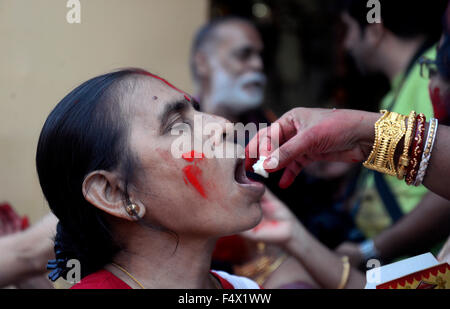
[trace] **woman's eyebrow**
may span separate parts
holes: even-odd
[[[169,103],[165,105],[164,109],[159,118],[160,120],[160,131],[163,132],[171,116],[175,114],[181,114],[185,111],[190,108],[191,104],[185,99],[181,99],[183,100],[178,100],[174,102]]]

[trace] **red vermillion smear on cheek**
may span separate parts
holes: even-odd
[[[206,156],[202,153],[197,152],[193,149],[192,151],[182,154],[182,158],[188,162],[193,163],[194,161],[194,165],[188,165],[183,168],[184,180],[187,185],[187,180],[200,194],[200,195],[206,198],[206,193],[204,187],[200,181],[200,177],[202,173],[201,169],[197,166],[198,162],[203,160]]]
[[[203,153],[199,153],[194,150],[190,151],[192,152],[189,152],[182,154],[182,158],[187,161],[189,162],[193,162],[196,159],[201,160],[205,158],[205,155]]]
[[[184,95],[185,99],[190,102],[191,100],[189,96],[183,91],[182,91],[170,83],[166,80],[156,75],[152,74],[148,72],[142,72],[142,74],[152,77],[161,81],[171,88]]]
[[[199,194],[205,198],[206,198],[206,194],[204,189],[202,185],[199,180],[200,177],[202,173],[201,169],[198,166],[194,165],[188,165],[183,168],[183,172],[189,182],[199,193]]]

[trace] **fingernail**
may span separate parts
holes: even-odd
[[[268,158],[266,161],[265,161],[263,165],[265,169],[275,169],[278,165],[278,159],[273,157]]]

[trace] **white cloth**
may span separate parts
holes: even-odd
[[[260,289],[260,287],[257,283],[250,279],[244,277],[232,275],[226,272],[222,271],[211,270],[227,281],[236,289]]]

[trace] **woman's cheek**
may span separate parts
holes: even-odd
[[[195,195],[201,199],[211,201],[223,198],[223,195],[220,189],[224,189],[223,186],[217,185],[217,181],[222,181],[218,179],[213,166],[211,165],[215,160],[207,159],[204,153],[203,153],[192,150],[183,154],[181,160],[182,164],[180,164],[180,159],[175,159],[168,150],[157,149],[156,151],[164,162],[167,165],[172,167],[169,172],[171,175],[166,179],[175,181],[168,181],[167,186],[184,186],[189,190],[193,191]]]
[[[186,153],[182,154],[182,160],[186,161],[186,165],[182,168],[181,172],[185,185],[192,187],[203,199],[208,199],[208,193],[206,187],[208,182],[203,171],[206,164],[205,155],[193,150]]]

